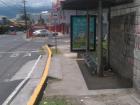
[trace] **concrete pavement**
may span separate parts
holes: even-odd
[[[62,74],[62,78],[61,80],[53,79],[50,78],[48,82],[48,86],[45,92],[44,97],[49,97],[61,99],[61,97],[67,101],[72,102],[74,101],[74,104],[71,105],[140,105],[140,100],[136,93],[135,93],[134,89],[111,89],[93,90],[88,90],[84,78],[76,61],[76,54],[70,52],[70,43],[69,38],[68,38],[63,39],[62,37],[62,40],[58,40],[61,42],[58,47],[61,52],[61,54],[53,56],[53,59],[60,59],[58,60],[53,60],[52,66],[50,70],[55,69],[54,72],[56,75],[56,71],[60,73],[57,74]],[[57,70],[57,66],[53,66],[57,63],[58,67],[62,69]],[[53,76],[52,74],[51,72],[51,76]]]

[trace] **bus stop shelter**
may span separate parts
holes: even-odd
[[[67,0],[62,2],[62,9],[67,10],[83,10],[87,11],[89,10],[93,10],[98,12],[97,16],[98,24],[97,30],[98,36],[97,34],[98,38],[98,49],[97,47],[98,52],[98,56],[97,59],[98,57],[97,69],[97,73],[99,76],[103,76],[103,58],[102,60],[103,54],[103,47],[102,43],[103,39],[102,37],[103,31],[103,22],[102,24],[103,20],[102,19],[103,9],[108,9],[108,16],[109,24],[110,24],[111,12],[111,7],[112,7],[124,4],[131,3],[134,1],[132,0]],[[108,27],[109,27],[108,34],[108,45],[110,45],[110,25]],[[109,56],[110,55],[109,52],[109,46],[108,49],[108,59],[110,59]],[[108,64],[109,66],[109,62],[108,60]]]

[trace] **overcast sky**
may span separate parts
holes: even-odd
[[[11,18],[15,17],[16,15],[16,14],[20,13],[20,10],[21,12],[23,8],[23,4],[22,1],[24,0],[0,0],[0,16],[7,16]],[[56,1],[54,0],[25,0],[27,1],[26,4],[27,8],[27,12],[32,13],[41,13],[39,12],[50,10],[52,6],[52,1]]]
[[[53,0],[25,0],[27,1],[27,5],[31,7],[36,7],[34,8],[43,7],[41,6],[46,7],[44,6],[50,7],[52,3],[50,2]],[[21,5],[22,4],[22,0],[0,0],[0,6],[5,6],[5,4],[3,3],[5,3],[10,6],[17,5]]]

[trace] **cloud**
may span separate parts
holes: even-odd
[[[16,14],[20,13],[21,10],[22,12],[23,6],[22,0],[0,0],[0,15],[4,15],[9,17],[13,17],[12,18],[16,16]],[[26,0],[27,2],[26,1],[27,8],[27,12],[32,13],[39,13],[43,11],[47,11],[50,10],[52,5],[50,4],[52,4],[51,1],[53,0]],[[4,2],[1,2],[2,1]]]
[[[18,5],[22,2],[19,0],[1,0],[0,2],[0,6],[9,6]]]
[[[26,2],[27,6],[34,7],[34,8],[45,7],[46,6],[47,7],[51,7],[52,2],[51,4],[52,0],[26,0]],[[18,5],[16,6],[21,5],[22,5],[22,0],[1,0],[0,2],[0,6],[4,6],[8,5],[9,6]],[[5,5],[5,4],[6,4],[6,5]]]
[[[43,6],[50,7],[51,5],[51,0],[35,0],[37,1],[33,0],[30,0],[27,2],[29,6],[34,7],[39,7]]]

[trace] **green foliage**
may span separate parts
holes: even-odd
[[[74,40],[73,45],[74,48],[81,48],[86,46],[86,42],[85,38],[86,40],[85,36],[82,36],[78,37],[78,38]]]
[[[1,25],[0,28],[0,34],[5,34],[3,33],[8,32],[9,28],[9,26],[7,25]]]
[[[20,25],[22,26],[17,26],[16,29],[17,31],[21,31],[25,30],[25,26],[24,26]]]
[[[57,55],[61,54],[61,52],[58,48],[57,50],[54,48],[52,48],[51,51],[52,51],[52,55]]]
[[[71,104],[64,99],[54,98],[46,98],[48,99],[43,99],[39,105],[73,105]]]
[[[107,41],[103,41],[103,47],[106,51],[108,47]]]
[[[30,17],[27,13],[26,17],[24,14],[20,17],[22,21],[23,20],[30,20]]]

